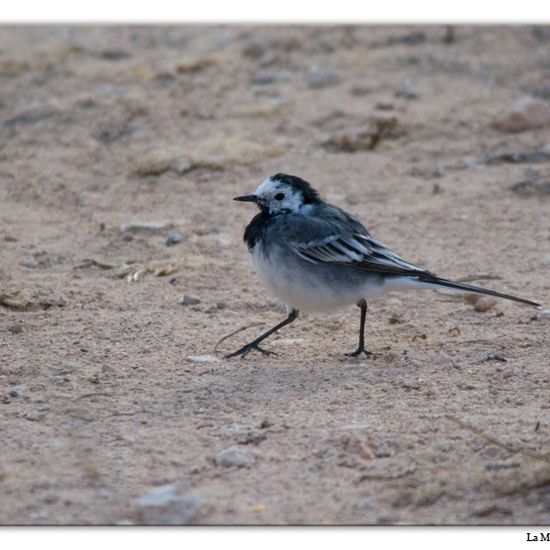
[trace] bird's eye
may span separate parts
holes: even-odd
[[[279,201],[283,199],[284,199],[285,196],[284,193],[279,193],[274,196],[275,200],[279,200]]]

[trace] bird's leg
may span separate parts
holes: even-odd
[[[286,319],[274,327],[264,333],[238,350],[224,357],[227,359],[240,355],[243,359],[250,351],[255,350],[259,351],[265,355],[278,355],[274,352],[262,349],[259,345],[262,341],[283,327],[293,322],[298,317],[299,311],[294,309],[292,309]]]
[[[361,308],[360,328],[359,333],[359,343],[358,347],[354,352],[346,354],[351,357],[356,357],[363,353],[368,357],[373,355],[370,351],[366,350],[364,346],[364,335],[365,325],[367,310],[367,300],[363,299],[357,303],[357,306]]]

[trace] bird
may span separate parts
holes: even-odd
[[[256,203],[260,211],[245,228],[244,236],[256,273],[273,295],[286,304],[287,316],[283,321],[232,353],[225,355],[227,359],[238,356],[245,358],[253,349],[265,355],[277,355],[259,346],[265,339],[297,319],[300,312],[330,312],[347,306],[356,305],[360,308],[359,340],[357,349],[345,355],[353,357],[374,355],[365,346],[365,327],[368,305],[366,299],[392,291],[415,289],[446,289],[457,292],[498,297],[537,307],[541,305],[533,301],[507,294],[442,278],[405,260],[374,238],[359,220],[342,209],[323,200],[318,192],[310,183],[299,177],[278,172],[260,184],[255,193],[236,197],[235,201]]]

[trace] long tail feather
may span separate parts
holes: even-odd
[[[483,288],[465,284],[459,283],[433,276],[434,277],[426,277],[420,276],[419,280],[425,283],[432,284],[435,286],[443,287],[461,291],[467,293],[483,294],[514,301],[536,307],[541,307],[538,303],[508,294],[501,293]]]

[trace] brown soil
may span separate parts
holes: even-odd
[[[350,360],[343,355],[355,348],[359,315],[356,307],[334,315],[304,316],[267,343],[279,356],[226,361],[221,358],[284,317],[284,309],[256,280],[241,235],[255,208],[230,199],[251,192],[269,175],[284,171],[310,180],[328,200],[356,214],[375,236],[407,259],[446,277],[475,279],[475,283],[546,303],[550,282],[550,206],[548,157],[538,163],[484,162],[487,152],[534,152],[550,142],[548,127],[507,134],[495,125],[522,95],[550,97],[550,36],[548,29],[527,27],[458,27],[453,38],[444,27],[34,27],[0,29],[0,292],[8,306],[0,306],[0,523],[5,524],[86,524],[139,522],[137,499],[158,485],[177,483],[203,502],[191,520],[196,523],[477,524],[549,523],[550,519],[550,462],[549,319],[537,318],[537,310],[502,300],[482,312],[459,297],[431,291],[390,295],[370,304],[367,346],[377,354],[374,360]],[[215,456],[232,445],[247,458],[245,467],[224,466]],[[120,227],[135,222],[164,222],[149,230]],[[168,248],[165,240],[177,231],[183,241]],[[214,346],[228,332],[255,325]],[[530,182],[521,193],[510,189],[521,180]],[[182,306],[184,294],[201,302]]]

